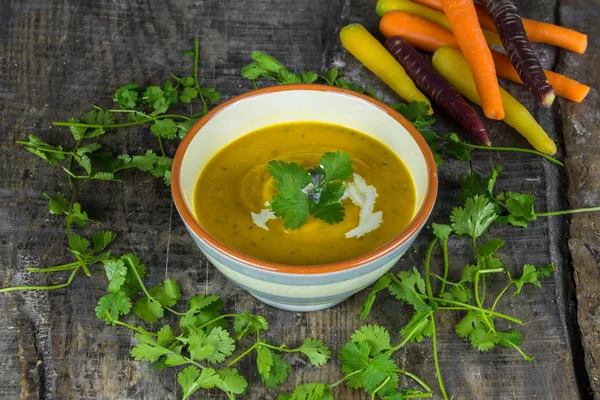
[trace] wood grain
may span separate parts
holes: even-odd
[[[0,285],[60,283],[66,278],[27,274],[24,267],[51,265],[68,259],[62,222],[48,216],[42,192],[67,191],[65,175],[57,168],[50,168],[13,143],[32,133],[51,143],[68,141],[69,131],[51,127],[51,122],[80,115],[94,104],[109,107],[114,90],[126,82],[154,83],[171,72],[190,73],[190,62],[182,53],[192,47],[193,37],[200,37],[202,49],[200,71],[203,84],[216,87],[228,98],[251,89],[250,84],[239,77],[239,69],[248,62],[251,49],[268,51],[297,71],[340,66],[345,77],[373,88],[386,102],[398,102],[396,96],[341,48],[336,34],[345,23],[360,22],[376,33],[374,0],[295,1],[269,0],[251,2],[247,0],[162,2],[155,0],[137,1],[1,0],[0,9]],[[501,257],[513,273],[525,263],[541,265],[555,261],[558,271],[538,289],[528,287],[519,299],[509,297],[500,310],[528,321],[522,328],[525,352],[537,358],[526,363],[517,353],[502,348],[479,354],[452,332],[459,315],[438,317],[441,368],[448,392],[460,399],[586,399],[588,383],[580,356],[581,340],[585,345],[590,376],[597,376],[597,298],[588,268],[598,264],[598,231],[589,233],[589,216],[572,220],[570,246],[574,253],[582,339],[575,318],[576,302],[564,218],[539,219],[526,230],[509,227],[494,228],[491,233],[507,241]],[[91,279],[81,275],[69,289],[45,293],[17,293],[0,296],[0,399],[175,399],[180,397],[174,371],[152,371],[147,364],[132,361],[127,354],[135,342],[129,331],[104,325],[93,313],[98,298],[105,292],[106,282],[99,270]],[[223,296],[228,309],[264,314],[271,323],[270,341],[297,345],[307,336],[321,338],[336,351],[361,324],[355,313],[367,294],[361,293],[331,310],[303,314],[280,311],[260,303],[219,274],[197,250],[172,205],[169,190],[158,181],[133,172],[123,183],[98,183],[82,192],[79,200],[99,225],[119,233],[113,252],[135,251],[150,267],[149,281],[155,283],[167,276],[179,281],[186,295],[213,293]],[[505,167],[499,188],[535,193],[537,211],[566,207],[566,178],[563,170],[531,156],[481,152],[470,162],[450,162],[440,168],[440,196],[430,222],[444,222],[456,203],[457,177],[475,171],[486,174],[496,163]],[[586,177],[598,177],[597,146],[583,152],[593,128],[579,129],[587,121],[597,125],[597,91],[582,106],[563,102],[549,112],[540,108],[523,87],[501,83],[525,104],[557,142],[566,146],[570,164],[569,183],[572,205],[598,204],[597,187],[585,187]],[[538,0],[520,3],[523,14],[532,19],[558,21],[592,32],[589,8],[598,15],[599,2]],[[558,64],[575,78],[574,59],[582,79],[590,75],[597,85],[597,54],[567,55],[545,46],[536,46],[546,69]],[[437,389],[430,340],[397,352],[398,362]],[[296,384],[322,380],[330,383],[342,377],[336,360],[317,370],[298,357],[289,357],[294,372],[282,389],[291,390]],[[384,296],[366,323],[388,326],[394,342],[400,341],[397,333],[410,317],[409,309]],[[156,145],[146,129],[112,133],[104,143],[109,150],[139,152]],[[279,391],[267,390],[260,382],[251,358],[238,366],[250,382],[247,399],[274,399]],[[502,122],[485,121],[495,145],[527,146],[526,142]],[[422,267],[425,248],[432,235],[426,229],[395,269]],[[457,240],[450,243],[454,261],[451,273],[455,278],[469,258],[467,243]],[[367,399],[362,393],[339,386],[335,394],[338,399]],[[436,111],[440,133],[459,128]],[[212,391],[195,398],[222,399],[221,393]],[[493,290],[499,290],[504,282],[496,281]],[[587,196],[577,204],[572,196]],[[436,253],[435,268],[439,268],[440,255]],[[173,155],[175,144],[166,149]]]

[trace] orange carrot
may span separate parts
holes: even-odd
[[[456,39],[452,33],[437,25],[424,19],[405,12],[397,11],[390,11],[385,14],[380,21],[379,28],[380,32],[387,38],[394,36],[400,36],[413,46],[432,53],[442,46],[448,46],[459,47]]]
[[[431,22],[404,12],[392,11],[387,13],[382,17],[379,27],[381,33],[387,38],[394,36],[400,36],[415,47],[428,52],[433,52],[443,46],[451,46],[459,49],[458,43],[452,33]],[[545,73],[548,80],[558,95],[571,101],[580,102],[585,98],[589,91],[589,87],[563,75],[546,70]],[[512,64],[506,55],[492,51],[492,55],[498,76],[508,79],[519,84],[523,84]]]
[[[441,0],[446,15],[449,21],[462,52],[471,67],[478,94],[481,99],[484,113],[490,119],[502,120],[505,114],[495,68],[491,52],[483,35],[472,0]]]
[[[549,82],[555,90],[557,95],[572,101],[579,103],[586,97],[590,90],[590,87],[582,84],[572,79],[560,74],[545,70],[545,74]],[[523,84],[517,72],[512,65],[508,56],[504,54],[492,51],[492,54],[498,75],[519,84]]]
[[[409,0],[378,0],[376,7],[376,13],[381,17],[386,13],[394,10],[407,12],[411,14],[433,22],[447,30],[452,31],[450,24],[443,12],[437,11],[423,5],[415,3]],[[502,46],[502,42],[498,33],[483,28],[483,33],[489,46]]]
[[[559,47],[582,54],[586,51],[587,45],[587,35],[571,29],[552,24],[523,18],[522,19],[529,41],[539,43],[544,43]],[[476,11],[480,25],[489,31],[496,32],[494,24],[492,20],[484,8],[475,4]],[[440,0],[410,0],[439,11],[443,10]]]

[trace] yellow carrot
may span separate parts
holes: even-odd
[[[408,102],[415,101],[420,101],[430,105],[430,103],[426,96],[421,93],[407,74],[403,68],[385,48],[360,24],[350,24],[342,29],[340,33],[340,38],[344,47],[366,67],[375,74],[402,98]],[[430,107],[429,114],[433,113]]]
[[[381,16],[390,11],[403,11],[422,18],[434,23],[447,30],[452,31],[451,25],[445,15],[441,12],[420,4],[407,0],[378,0],[376,8],[376,13]],[[485,29],[482,29],[483,34],[489,46],[503,46],[499,36],[496,32]]]
[[[444,46],[437,50],[434,54],[432,62],[435,69],[461,94],[476,104],[481,105],[481,100],[478,94],[470,67],[468,63],[460,51],[452,47]],[[525,107],[507,92],[501,88],[500,89],[502,100],[506,112],[505,114],[504,121],[518,131],[521,135],[525,137],[534,148],[539,151],[551,155],[556,153],[557,149],[556,145]]]

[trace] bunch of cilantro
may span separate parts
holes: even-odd
[[[330,357],[330,350],[321,340],[308,338],[299,347],[289,348],[284,344],[276,346],[263,338],[269,327],[264,317],[246,312],[238,314],[222,314],[223,303],[218,296],[196,296],[190,299],[184,307],[177,306],[182,296],[178,284],[173,280],[166,280],[148,289],[143,282],[147,269],[136,256],[129,254],[117,258],[112,257],[102,261],[109,282],[106,295],[100,298],[96,311],[97,316],[109,324],[121,326],[133,331],[138,343],[130,352],[136,361],[150,362],[155,370],[179,366],[177,378],[182,390],[182,399],[186,399],[199,390],[218,388],[231,399],[246,392],[247,381],[233,366],[246,357],[255,354],[257,370],[263,383],[271,389],[286,381],[291,371],[291,366],[283,356],[286,353],[303,353],[312,365],[319,366],[325,364]],[[151,324],[174,319],[166,316],[166,311],[177,320],[175,324],[165,324],[155,332],[123,321],[122,318],[135,314],[141,321]],[[244,350],[236,351],[240,345],[251,341],[250,345]]]

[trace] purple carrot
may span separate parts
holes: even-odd
[[[407,73],[421,91],[436,103],[451,117],[467,130],[467,132],[479,142],[484,145],[492,146],[485,128],[481,120],[473,110],[466,102],[433,67],[415,48],[399,36],[392,36],[386,40],[385,47],[403,67]]]
[[[483,0],[484,5],[491,17],[497,30],[504,48],[509,56],[511,62],[524,84],[529,87],[531,92],[544,107],[549,108],[552,104],[556,96],[555,91],[548,81],[543,69],[529,42],[523,23],[517,12],[517,9],[511,0]]]

